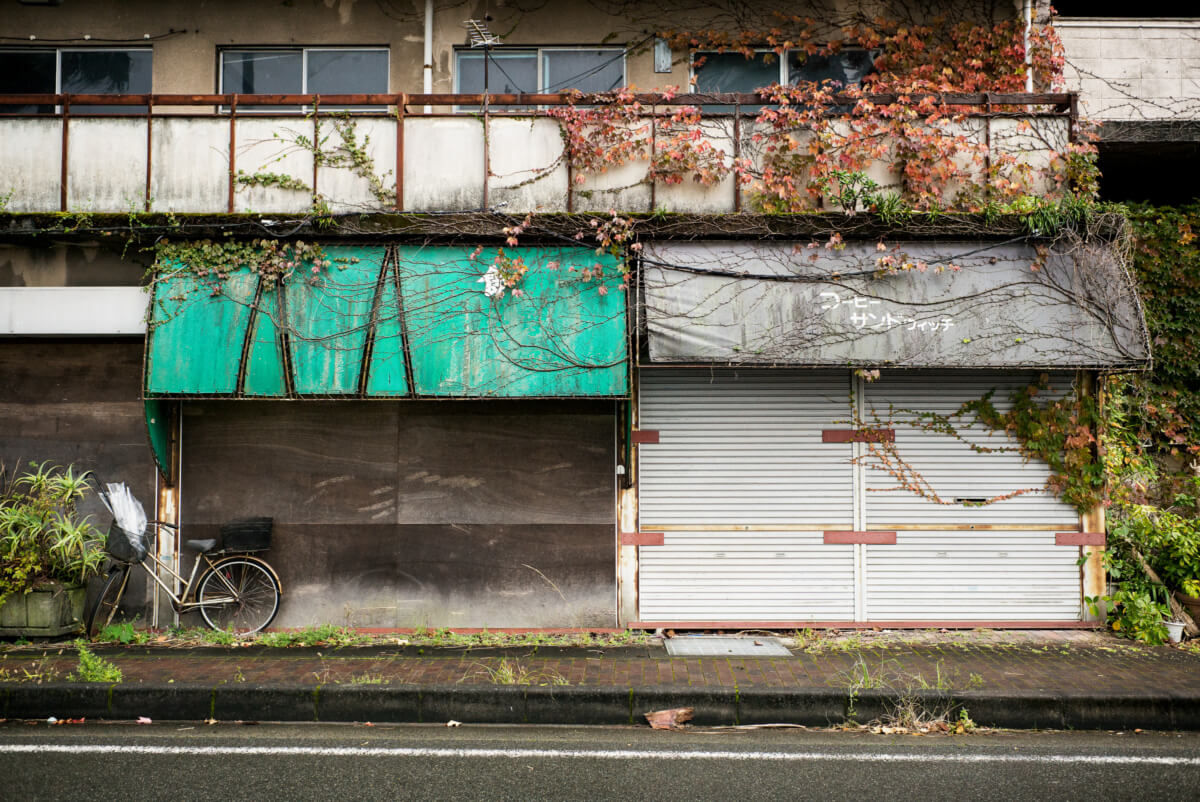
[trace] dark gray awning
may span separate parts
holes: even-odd
[[[1150,363],[1148,337],[1136,291],[1115,247],[1105,242],[1060,242],[1041,261],[1032,243],[926,242],[889,243],[882,252],[874,242],[853,242],[838,250],[804,243],[744,242],[649,243],[644,250],[644,316],[651,363],[760,364],[810,366],[874,366],[996,368],[1140,368]],[[911,263],[923,261],[928,267],[882,276],[879,260],[886,256]]]

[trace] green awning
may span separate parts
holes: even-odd
[[[145,397],[334,398],[625,397],[629,389],[625,294],[616,258],[584,248],[510,248],[505,256],[522,260],[529,269],[514,287],[489,297],[484,277],[497,254],[496,248],[395,246],[389,247],[330,247],[325,250],[333,262],[314,278],[307,264],[277,284],[241,267],[224,278],[202,277],[182,264],[155,285],[148,328]]]

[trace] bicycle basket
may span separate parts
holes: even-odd
[[[270,548],[273,518],[267,517],[252,518],[236,520],[221,526],[220,531],[224,550],[246,552],[266,550]]]
[[[140,535],[136,535],[123,529],[114,521],[107,532],[105,544],[105,551],[112,557],[120,562],[131,563],[141,562],[145,557],[148,551],[148,542],[144,532]]]

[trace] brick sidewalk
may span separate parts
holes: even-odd
[[[183,683],[281,685],[407,685],[430,686],[522,684],[603,687],[677,686],[697,688],[845,688],[853,685],[954,690],[977,690],[1126,692],[1136,688],[1169,688],[1181,693],[1200,695],[1200,653],[1169,647],[1148,647],[1094,635],[1082,638],[1056,633],[1040,633],[1041,637],[978,638],[966,643],[952,636],[917,638],[917,642],[862,643],[796,649],[790,658],[672,658],[659,646],[606,649],[560,648],[453,649],[442,647],[348,647],[343,649],[95,647],[95,651],[120,666],[126,683]],[[61,681],[76,667],[77,657],[70,645],[51,649],[9,648],[0,651],[0,680],[21,681],[28,673],[45,681]]]

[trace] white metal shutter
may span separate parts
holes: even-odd
[[[854,546],[824,545],[822,531],[665,531],[665,545],[639,548],[639,615],[642,621],[699,622],[848,621],[854,618]]]
[[[1055,545],[1055,529],[1068,532],[1079,527],[1079,513],[1048,492],[1028,493],[981,507],[941,505],[907,490],[886,490],[898,484],[888,473],[871,468],[869,458],[866,464],[865,518],[868,529],[897,529],[897,544],[865,546],[865,616],[872,621],[955,621],[1078,620],[1081,613],[1081,585],[1077,548]],[[1049,467],[1035,459],[1027,463],[1016,451],[979,453],[952,436],[911,426],[896,425],[896,453],[924,477],[943,500],[988,498],[1044,484]],[[991,401],[1002,411],[1008,408],[1011,391],[1034,382],[1038,374],[908,371],[885,371],[878,381],[864,385],[865,420],[876,418],[895,424],[914,418],[900,409],[923,410],[950,416],[963,403],[996,389]],[[955,418],[956,429],[970,441],[988,447],[1013,447],[1016,443],[1006,435]],[[1071,374],[1054,375],[1055,393],[1069,392]]]
[[[849,528],[853,513],[853,492],[849,444],[822,444],[822,431],[849,419],[849,373],[844,371],[724,370],[651,369],[640,372],[639,428],[660,431],[660,443],[639,447],[639,507],[642,529],[678,524],[733,525],[803,524],[832,528]]]
[[[659,443],[639,446],[639,490],[640,528],[644,531],[665,530],[665,544],[639,549],[639,617],[644,621],[809,621],[852,620],[854,611],[854,546],[823,544],[823,528],[850,529],[854,515],[850,444],[822,444],[821,432],[849,418],[849,373],[844,371],[726,370],[654,369],[640,372],[639,428],[659,431]]]
[[[1081,614],[1081,578],[1077,563],[1079,549],[1055,545],[1054,531],[903,531],[897,531],[897,544],[887,546],[865,545],[865,615],[870,621],[1077,621]]]

